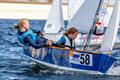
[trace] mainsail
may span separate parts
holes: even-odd
[[[68,25],[68,28],[72,26],[76,27],[80,32],[87,33],[89,32],[93,24],[93,20],[95,15],[96,15],[96,12],[99,6],[100,0],[85,0],[84,2],[77,12],[74,16],[70,21]]]
[[[62,4],[62,0],[54,0],[51,10],[49,14],[48,19],[45,25],[44,29],[45,33],[58,33],[60,31],[61,27],[64,27],[64,21],[63,17]]]
[[[105,51],[112,50],[114,45],[115,40],[117,35],[119,23],[119,4],[120,6],[119,0],[116,0],[113,11],[110,21],[108,25],[108,27],[104,36],[103,42],[102,42],[101,46],[100,51]]]

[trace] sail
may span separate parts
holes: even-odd
[[[53,4],[48,17],[48,20],[47,20],[45,25],[44,28],[45,33],[58,33],[60,31],[61,27],[64,27],[64,22],[62,8],[62,0],[54,0]]]
[[[68,17],[68,21],[70,21],[77,12],[82,5],[85,0],[69,0],[69,4],[68,2],[69,6],[68,4],[69,9],[68,7],[69,11],[68,9],[69,13],[68,11],[69,16]]]
[[[93,20],[96,14],[100,1],[101,0],[85,0],[82,5],[74,16],[70,21],[68,25],[68,28],[73,26],[77,28],[80,32],[88,33],[90,30],[93,24]]]
[[[101,9],[101,13],[102,12],[106,14],[102,16],[104,16],[103,23],[104,21],[104,26],[107,27],[109,23],[110,19],[112,15],[113,7],[115,6],[113,6],[115,2],[115,0],[105,0],[106,4],[105,2],[105,6],[107,11],[105,12],[104,8],[103,11]],[[111,5],[111,6],[110,7],[110,5]],[[106,6],[107,6],[107,7],[106,8]]]
[[[117,35],[119,23],[119,0],[116,0],[113,11],[110,21],[108,25],[108,27],[104,36],[103,41],[101,45],[100,51],[105,51],[112,50],[114,45],[115,40]]]

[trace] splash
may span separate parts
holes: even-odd
[[[120,60],[118,60],[115,65],[115,66],[111,68],[108,72],[108,75],[120,76]]]

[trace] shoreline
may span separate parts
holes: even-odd
[[[1,4],[0,2],[0,12],[1,10],[0,14],[0,18],[3,19],[19,19],[23,18],[34,19],[40,20],[41,19],[47,20],[50,10],[52,5],[48,4],[44,4],[40,3],[41,4],[24,3],[26,4],[22,3],[6,3],[2,2]],[[63,5],[63,12],[64,16],[63,14],[64,20],[66,20],[68,19],[68,6],[67,5]]]

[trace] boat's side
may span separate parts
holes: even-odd
[[[44,68],[44,69],[48,69],[48,70],[56,72],[55,71],[62,73],[60,72],[67,74],[73,74],[78,73],[89,74],[93,74],[98,75],[99,74],[103,74],[103,73],[96,71],[83,70],[79,69],[70,68],[56,65],[54,64],[52,64],[42,61],[36,59],[28,56],[27,55],[23,55],[26,57],[38,63],[37,64],[37,65]]]
[[[24,55],[25,55],[41,64],[41,65],[45,65],[43,66],[50,68],[48,69],[58,70],[56,69],[65,71],[80,72],[93,72],[106,73],[111,66],[115,63],[116,59],[113,58],[109,56],[102,54],[97,54],[85,52],[82,51],[78,52],[61,49],[53,48],[44,48],[38,49],[36,50],[27,46],[28,47],[24,47]]]

